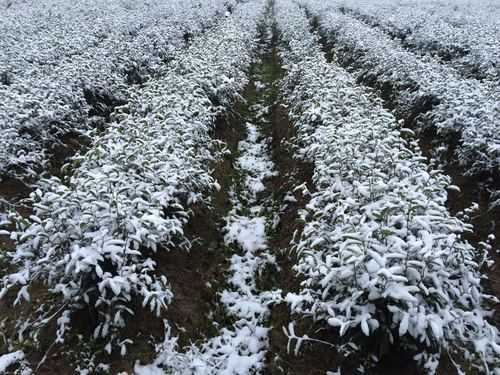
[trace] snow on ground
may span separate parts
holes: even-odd
[[[233,220],[228,227],[228,231],[226,238],[228,242],[236,242],[239,246],[247,251],[253,252],[254,251],[265,248],[266,244],[265,231],[265,218],[261,217],[250,218],[243,216],[237,216],[231,219]]]
[[[225,244],[233,250],[227,278],[228,287],[220,293],[220,300],[228,314],[237,320],[231,327],[222,327],[217,335],[200,346],[193,345],[184,353],[179,353],[176,348],[176,339],[170,336],[168,323],[166,338],[157,350],[160,354],[153,364],[145,366],[136,365],[135,369],[136,375],[153,375],[162,374],[171,370],[178,374],[202,374],[247,375],[264,369],[266,353],[268,346],[268,333],[270,329],[265,323],[270,313],[269,305],[282,301],[282,294],[280,290],[268,291],[259,291],[257,285],[258,277],[266,265],[275,263],[275,259],[268,247],[267,229],[273,224],[267,215],[269,207],[266,203],[265,180],[275,175],[274,165],[270,158],[267,139],[260,133],[259,126],[265,124],[269,109],[260,102],[250,107],[250,121],[245,123],[247,137],[238,144],[238,157],[236,161],[237,176],[235,184],[230,192],[233,207],[226,217]],[[258,90],[264,90],[268,87],[259,81]]]
[[[263,369],[267,347],[269,329],[265,323],[270,311],[268,306],[281,300],[281,291],[268,291],[260,292],[257,287],[257,277],[265,265],[275,261],[267,246],[266,228],[269,224],[265,215],[265,207],[261,205],[257,195],[264,190],[264,180],[273,174],[273,164],[269,157],[265,139],[261,135],[256,125],[247,122],[248,138],[239,144],[240,157],[236,160],[239,171],[243,177],[241,186],[236,185],[232,193],[234,207],[226,218],[227,223],[225,241],[235,252],[231,259],[228,278],[229,287],[221,293],[221,302],[225,306],[227,313],[238,320],[231,328],[222,328],[217,336],[210,339],[200,348],[193,346],[184,354],[176,352],[176,339],[167,334],[164,342],[160,348],[160,355],[153,364],[145,366],[136,365],[135,369],[136,375],[155,375],[165,373],[165,369],[171,369],[180,374],[233,374],[244,375]]]
[[[231,314],[248,320],[249,325],[262,324],[269,312],[268,305],[281,299],[279,291],[266,291],[261,293],[257,289],[256,278],[266,265],[275,263],[275,259],[268,249],[267,244],[266,228],[270,225],[266,216],[266,207],[260,203],[259,193],[264,191],[264,181],[275,174],[273,163],[270,159],[266,139],[262,137],[257,125],[247,122],[247,139],[239,143],[240,155],[236,164],[244,177],[240,192],[233,192],[233,210],[228,214],[225,241],[228,246],[238,245],[242,252],[234,254],[231,259],[229,283],[233,289],[222,292],[222,301]],[[258,107],[253,106],[252,111],[261,122],[265,120],[259,116]]]
[[[263,184],[264,179],[274,175],[272,162],[267,156],[267,146],[265,142],[259,142],[260,134],[256,125],[249,122],[246,123],[246,128],[248,136],[246,140],[242,141],[239,146],[241,154],[237,162],[237,166],[242,170],[245,171],[245,187],[254,195],[265,190],[264,183]],[[268,111],[268,107],[258,106],[252,106],[252,112],[257,111],[256,115],[259,118]]]
[[[216,355],[223,349],[230,349],[223,354],[224,361],[222,366],[211,370],[224,374],[247,374],[253,371],[263,369],[267,347],[267,334],[269,330],[266,325],[270,305],[281,300],[281,291],[259,291],[257,287],[257,277],[266,265],[276,261],[268,249],[266,229],[270,224],[266,217],[266,208],[258,197],[265,190],[264,181],[275,174],[273,164],[269,156],[266,139],[262,137],[256,124],[246,122],[247,138],[239,144],[239,156],[236,165],[243,178],[241,185],[236,185],[232,193],[233,201],[233,208],[226,218],[227,223],[225,241],[227,246],[236,250],[231,259],[228,282],[229,288],[221,292],[221,301],[230,315],[239,319],[231,329],[223,329],[221,336],[213,339],[209,344]],[[259,114],[252,110],[253,114]]]
[[[12,366],[17,364],[23,361],[25,356],[23,351],[19,350],[14,352],[5,354],[0,356],[0,374],[7,374],[7,369]],[[23,370],[22,374],[25,375],[29,374],[32,372],[30,370],[26,369],[27,370]]]

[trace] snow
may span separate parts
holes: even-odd
[[[165,371],[161,368],[154,364],[153,364],[142,366],[140,364],[136,364],[134,367],[134,371],[135,375],[165,375]]]
[[[246,217],[236,217],[229,225],[227,229],[226,240],[227,243],[237,242],[245,251],[254,252],[259,249],[263,249],[266,247],[265,222],[265,218],[261,217],[250,218]]]
[[[188,221],[194,204],[209,206],[211,193],[219,187],[211,173],[210,166],[221,154],[218,150],[218,142],[211,137],[217,114],[232,106],[247,82],[247,69],[252,61],[257,18],[262,9],[262,2],[241,5],[232,15],[212,24],[212,16],[228,1],[204,1],[193,4],[189,1],[178,9],[179,23],[175,28],[186,32],[182,25],[189,22],[203,23],[205,29],[183,49],[179,48],[157,67],[153,78],[141,85],[133,85],[128,88],[129,103],[117,109],[105,131],[94,136],[94,142],[86,153],[79,157],[68,183],[55,178],[41,179],[32,197],[35,206],[33,217],[13,233],[24,239],[12,255],[12,260],[20,269],[16,277],[2,277],[0,296],[18,284],[29,284],[34,278],[47,283],[51,293],[58,295],[73,308],[90,304],[98,311],[99,321],[93,336],[107,340],[106,348],[126,352],[125,318],[133,313],[130,306],[132,300],[142,300],[142,307],[159,316],[174,298],[167,276],[156,272],[157,264],[150,258],[149,251],[167,251],[172,248],[189,248],[191,244],[184,234],[184,227]],[[28,288],[21,288],[16,301],[29,299]],[[92,283],[82,282],[90,277]],[[167,21],[176,22],[175,17]]]
[[[497,41],[500,8],[491,2],[479,0],[475,2],[457,1],[438,2],[434,1],[399,3],[393,0],[380,1],[375,4],[369,1],[342,1],[343,9],[350,15],[382,30],[390,35],[403,41],[404,46],[418,53],[425,53],[437,58],[442,58],[443,63],[451,65],[465,76],[494,81],[500,79],[498,65],[500,57],[500,47]]]
[[[105,121],[105,116],[98,111],[111,110],[114,105],[125,103],[126,99],[132,96],[127,87],[138,81],[144,81],[160,72],[165,61],[175,57],[186,46],[185,33],[196,36],[215,24],[217,14],[226,7],[227,0],[199,1],[190,0],[179,2],[154,0],[127,6],[121,1],[91,0],[69,6],[64,0],[47,0],[30,4],[19,2],[0,13],[0,22],[2,29],[0,36],[0,79],[5,75],[9,77],[9,84],[0,84],[0,129],[2,133],[2,146],[0,150],[0,174],[21,177],[38,177],[38,171],[50,157],[50,145],[60,143],[63,135],[70,134],[85,134],[94,129],[99,122]],[[93,110],[92,99],[100,99],[97,112]]]
[[[500,337],[484,306],[490,298],[482,289],[484,249],[475,248],[464,239],[471,226],[447,210],[447,190],[457,189],[441,171],[431,169],[414,138],[431,124],[442,135],[458,134],[455,157],[471,175],[500,167],[498,37],[500,8],[492,3],[414,2],[351,0],[279,0],[275,2],[285,76],[281,93],[296,132],[291,149],[313,169],[311,193],[304,184],[299,187],[310,200],[301,214],[303,225],[294,238],[298,259],[293,268],[301,285],[284,298],[282,290],[260,290],[258,280],[262,273],[277,268],[269,235],[276,226],[277,213],[297,199],[289,191],[282,202],[275,202],[267,184],[277,174],[266,135],[272,106],[264,98],[272,88],[263,73],[248,68],[256,60],[257,30],[263,20],[269,38],[274,19],[262,17],[267,1],[204,0],[132,2],[89,0],[69,8],[64,0],[49,0],[42,2],[14,2],[0,12],[0,131],[5,142],[0,150],[0,174],[34,182],[33,215],[20,221],[10,237],[18,242],[15,250],[1,255],[15,270],[1,276],[0,299],[16,290],[13,305],[31,302],[30,285],[45,283],[56,305],[41,315],[17,322],[19,341],[25,339],[26,327],[56,322],[55,343],[64,343],[75,309],[91,308],[99,318],[93,336],[104,343],[106,352],[119,351],[124,358],[130,341],[125,325],[136,304],[160,317],[174,299],[168,276],[160,273],[151,252],[191,248],[185,229],[196,208],[211,209],[211,193],[221,189],[210,167],[227,152],[213,136],[218,116],[230,110],[252,78],[259,99],[249,107],[244,122],[245,138],[239,142],[234,164],[236,177],[230,192],[231,208],[224,220],[224,250],[231,251],[224,287],[217,296],[232,324],[215,324],[218,333],[181,349],[166,320],[164,341],[157,345],[154,363],[134,365],[136,375],[203,374],[245,375],[265,372],[270,332],[270,308],[285,301],[290,309],[289,341],[319,343],[315,338],[295,336],[294,321],[310,319],[351,339],[386,332],[401,336],[404,344],[419,343],[417,360],[430,375],[437,372],[439,356],[447,352],[478,361],[477,372],[499,371]],[[72,158],[71,175],[63,180],[38,172],[46,169],[50,148],[67,135],[90,136],[89,150]],[[336,57],[327,61],[305,11],[318,18],[320,32],[336,46]],[[29,374],[23,350],[0,355],[0,375],[19,363],[21,374]],[[385,110],[376,91],[368,91],[358,84],[368,79],[378,88],[390,87],[395,113]],[[395,117],[409,118],[418,106],[430,107],[415,119],[414,130],[402,129]],[[0,235],[5,235],[8,217],[0,200]],[[340,67],[355,64],[352,73]],[[97,368],[109,371],[109,366],[101,363]],[[363,350],[352,342],[352,351]],[[326,373],[340,375],[340,369]]]
[[[500,46],[497,40],[500,8],[486,4],[476,7],[469,16],[466,4],[457,5],[451,2],[444,7],[433,1],[421,9],[420,3],[412,2],[405,6],[390,0],[383,1],[382,7],[372,2],[335,1],[326,3],[320,0],[301,0],[301,4],[313,14],[319,16],[320,27],[343,53],[338,55],[340,62],[356,61],[356,75],[361,78],[369,77],[377,88],[394,87],[391,93],[391,104],[399,115],[406,119],[418,113],[414,126],[419,132],[431,126],[437,129],[436,142],[447,144],[445,135],[458,133],[460,141],[455,151],[454,159],[465,168],[467,174],[472,175],[498,168],[500,163],[498,128],[500,121],[499,101],[500,93],[498,82],[500,78]],[[441,59],[407,50],[409,45],[418,49],[427,48],[441,50],[446,57],[454,46],[463,46],[466,53],[464,58],[451,59],[457,63],[450,65]],[[402,12],[403,18],[379,16],[374,8],[381,9],[385,6],[397,13]],[[442,20],[451,14],[462,12],[466,12],[456,20]],[[388,27],[405,42],[384,33],[384,28]],[[418,110],[424,103],[432,104],[428,110]],[[398,23],[396,31],[386,24]],[[381,29],[372,25],[385,24]]]
[[[268,141],[261,134],[259,128],[264,122],[262,106],[257,105],[250,108],[250,115],[254,121],[246,123],[247,137],[239,143],[236,164],[237,174],[243,178],[237,180],[231,191],[232,208],[225,219],[225,245],[233,251],[230,261],[227,280],[228,287],[220,293],[220,301],[228,314],[237,320],[232,326],[221,328],[218,334],[197,346],[192,346],[184,355],[176,354],[175,339],[167,337],[154,364],[146,366],[135,365],[136,374],[141,375],[155,374],[159,368],[170,369],[179,374],[203,374],[244,375],[262,372],[265,364],[269,328],[265,326],[270,313],[269,306],[282,300],[281,290],[261,291],[257,289],[257,277],[267,264],[273,264],[275,260],[268,247],[267,231],[272,224],[265,216],[268,208],[261,200],[261,196],[265,189],[265,180],[275,174],[274,166],[269,156]]]
[[[266,206],[261,204],[259,195],[264,189],[265,181],[276,174],[273,163],[270,159],[267,139],[261,134],[257,124],[246,122],[246,128],[247,132],[246,139],[239,142],[238,149],[239,156],[236,162],[238,173],[244,175],[242,186],[237,186],[233,192],[233,209],[226,218],[226,229],[225,242],[229,247],[235,242],[242,251],[242,255],[236,254],[232,256],[231,261],[229,282],[235,290],[223,291],[221,300],[234,315],[247,319],[251,325],[261,322],[268,313],[268,304],[281,298],[278,292],[258,293],[256,285],[256,277],[266,264],[271,264],[275,262],[274,257],[267,247],[267,237],[266,230],[272,225],[264,215],[266,211]],[[269,111],[264,105],[257,104],[250,107],[251,116],[264,126],[267,121],[264,115]],[[247,212],[247,216],[241,214]]]
[[[237,161],[238,167],[242,170],[246,172],[245,183],[247,187],[254,195],[261,192],[265,189],[263,182],[264,179],[273,176],[273,164],[266,155],[266,148],[267,146],[265,142],[259,142],[260,135],[255,124],[247,122],[246,125],[247,135],[247,139],[240,142],[239,147],[241,154]],[[259,118],[267,111],[267,108],[259,106],[254,106],[253,111],[257,112],[254,117]]]
[[[363,63],[371,69],[397,69],[396,76],[408,66],[423,67],[457,78],[445,68],[424,62],[395,46],[394,42],[349,17],[336,8],[318,0],[301,0],[297,6],[289,2],[278,3],[278,24],[285,42],[280,55],[288,68],[283,90],[297,134],[298,155],[314,165],[313,181],[315,188],[304,215],[305,225],[297,245],[299,260],[294,268],[303,281],[299,293],[289,293],[286,298],[292,313],[337,327],[341,336],[356,329],[369,336],[379,329],[395,330],[403,337],[408,336],[428,347],[423,362],[431,358],[437,342],[443,352],[458,346],[463,356],[478,356],[484,359],[478,366],[493,368],[498,365],[497,349],[500,338],[498,331],[486,318],[485,304],[489,298],[481,288],[481,265],[476,261],[483,249],[473,247],[463,239],[470,226],[449,213],[446,204],[450,178],[426,165],[416,142],[402,138],[399,124],[393,115],[383,108],[381,102],[357,84],[357,77],[343,69],[334,61],[329,64],[321,50],[317,36],[311,33],[304,7],[319,18],[323,28],[334,33],[336,48],[343,48],[340,57],[354,51],[367,56],[360,61],[356,56],[356,64]],[[477,83],[463,81],[463,90],[478,89],[479,96],[469,103],[482,113],[484,87]],[[435,78],[416,71],[407,71],[417,83],[423,74],[431,89]],[[391,314],[392,319],[388,323],[380,309],[381,303]],[[473,354],[470,349],[477,339],[484,339]],[[446,90],[450,83],[443,80],[439,90]],[[412,95],[414,91],[401,89],[402,95]],[[474,122],[478,119],[473,115],[468,120]],[[395,68],[393,58],[401,65]]]
[[[226,245],[234,249],[235,254],[231,257],[228,282],[231,288],[222,291],[220,300],[229,314],[240,319],[234,328],[223,331],[227,334],[231,332],[231,340],[238,342],[245,342],[246,349],[243,357],[238,343],[236,348],[228,352],[223,371],[217,372],[223,374],[246,374],[263,368],[267,343],[267,329],[264,324],[269,314],[269,306],[281,300],[281,291],[261,291],[257,289],[256,278],[266,265],[274,263],[274,258],[267,247],[267,229],[272,225],[264,215],[267,207],[261,204],[260,195],[265,189],[265,181],[276,174],[273,164],[269,157],[268,142],[262,135],[258,127],[266,122],[264,115],[269,111],[261,105],[250,106],[250,112],[256,123],[246,122],[246,139],[239,142],[238,149],[239,156],[235,163],[239,174],[243,176],[242,183],[234,185],[231,196],[233,208],[226,218],[225,239]]]
[[[0,356],[0,374],[2,374],[6,373],[7,369],[11,366],[18,363],[23,360],[25,356],[23,351],[18,351],[6,354]]]

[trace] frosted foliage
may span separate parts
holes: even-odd
[[[148,77],[158,74],[164,62],[173,58],[176,52],[187,45],[190,36],[195,36],[212,27],[217,15],[224,13],[231,0],[200,1],[150,1],[142,2],[122,1],[88,0],[72,3],[62,0],[46,0],[42,1],[10,1],[10,7],[0,6],[0,95],[0,130],[2,134],[2,146],[0,150],[0,177],[5,175],[26,178],[35,178],[50,157],[54,146],[62,143],[64,137],[86,134],[101,123],[98,118],[115,105],[123,104],[128,97],[127,85],[144,82]]]
[[[130,103],[116,112],[116,120],[95,142],[92,148],[77,160],[78,165],[67,185],[55,178],[40,181],[41,188],[32,194],[35,209],[29,220],[18,221],[18,230],[11,235],[18,243],[16,251],[9,256],[19,270],[2,278],[3,294],[13,287],[21,287],[16,303],[29,299],[29,285],[40,280],[48,285],[50,292],[60,296],[68,310],[92,305],[97,311],[100,320],[93,336],[109,340],[108,350],[112,349],[119,332],[133,312],[130,306],[133,299],[139,299],[144,307],[159,316],[167,307],[173,296],[168,283],[168,276],[156,272],[155,251],[167,251],[174,246],[189,248],[190,244],[183,231],[189,218],[192,204],[205,205],[209,200],[209,193],[219,186],[210,174],[210,164],[218,154],[218,145],[211,137],[216,116],[235,100],[247,81],[246,70],[251,62],[258,7],[245,6],[239,11],[222,17],[212,30],[196,38],[186,50],[178,53],[172,61],[158,69],[157,78],[130,90]]]
[[[420,56],[402,46],[400,41],[392,38],[381,30],[373,27],[357,19],[348,13],[344,13],[334,4],[313,0],[301,1],[314,16],[318,16],[320,26],[335,45],[337,60],[354,65],[360,78],[367,82],[375,83],[377,87],[381,88],[394,104],[398,113],[406,117],[416,116],[417,129],[422,130],[432,125],[445,137],[457,136],[459,142],[455,152],[456,159],[463,165],[466,172],[472,174],[495,170],[500,167],[500,141],[499,137],[500,111],[500,91],[497,79],[480,81],[473,78],[469,78],[454,67],[428,56]],[[485,27],[498,27],[498,22],[490,19]],[[496,65],[498,68],[498,57],[496,57]],[[420,3],[414,2],[414,7]],[[434,27],[440,27],[434,22]],[[446,12],[446,8],[440,12]]]
[[[449,178],[427,167],[417,145],[403,140],[402,132],[392,114],[383,109],[380,102],[369,95],[356,84],[355,77],[333,63],[328,65],[302,9],[290,2],[282,2],[278,12],[278,23],[288,47],[283,49],[282,57],[287,67],[286,96],[301,147],[301,157],[314,163],[314,182],[316,189],[307,207],[304,230],[297,247],[301,259],[294,269],[303,277],[300,293],[287,295],[291,310],[299,316],[306,315],[338,329],[342,336],[356,328],[368,337],[381,330],[391,335],[409,337],[427,347],[429,352],[459,349],[477,357],[479,365],[494,367],[500,352],[498,330],[487,321],[488,314],[482,306],[488,298],[481,289],[480,254],[461,237],[470,227],[448,213],[445,205]]]

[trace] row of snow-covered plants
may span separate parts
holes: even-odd
[[[61,373],[210,374],[252,374],[279,371],[285,352],[300,359],[305,351],[354,358],[356,365],[342,362],[321,370],[328,374],[379,373],[381,359],[409,352],[421,373],[444,374],[441,364],[465,374],[500,374],[500,336],[490,309],[495,301],[482,287],[489,261],[485,246],[473,245],[463,237],[473,226],[449,214],[446,189],[457,189],[442,171],[432,169],[417,145],[418,130],[433,126],[440,133],[458,134],[459,141],[453,150],[465,174],[496,173],[500,162],[497,128],[500,124],[498,60],[498,6],[484,2],[478,8],[427,1],[423,3],[299,0],[78,1],[74,4],[62,0],[0,1],[0,306],[0,373],[45,373],[65,362]],[[207,239],[189,235],[195,213],[216,211],[216,197],[224,188],[229,207],[218,230],[225,241],[218,249],[227,259],[219,265],[226,281],[215,294],[224,318],[207,311],[206,318],[216,331],[183,345],[175,333],[186,331],[168,313],[177,300],[159,253],[187,251]],[[287,110],[294,137],[275,146],[273,127],[276,109]],[[274,241],[284,209],[291,202],[297,206],[294,237]],[[151,327],[149,320],[159,321],[164,333],[151,335],[145,361],[136,327]],[[272,159],[281,149],[290,151],[306,173],[293,173]],[[283,373],[317,374],[320,361],[310,360],[281,369]],[[280,196],[268,181],[292,177],[298,188]],[[54,162],[69,136],[82,142],[63,161]],[[283,75],[269,82],[269,58],[278,52]],[[241,122],[236,150],[220,128]],[[12,198],[11,180],[24,185],[32,194],[21,202]],[[296,281],[285,285],[260,282],[268,271]],[[214,170],[228,159],[232,165],[230,187]],[[287,305],[286,324],[276,326],[277,307]],[[275,335],[285,336],[289,347],[276,348]],[[278,88],[278,103],[268,102]],[[275,248],[277,243],[290,242],[288,248]],[[301,176],[312,175],[311,181],[299,181]],[[62,163],[64,172],[53,170]]]
[[[282,55],[288,68],[287,87],[293,87],[285,96],[297,129],[301,155],[314,163],[314,182],[316,189],[307,207],[304,230],[297,246],[300,257],[295,269],[303,279],[299,293],[286,296],[292,310],[298,315],[305,314],[339,329],[341,337],[356,326],[367,336],[383,332],[391,341],[397,336],[412,338],[407,344],[419,347],[422,353],[417,357],[427,363],[423,366],[431,372],[436,370],[440,348],[452,352],[468,347],[467,356],[478,356],[484,361],[492,360],[498,367],[498,330],[478,317],[485,317],[480,306],[484,297],[480,291],[479,252],[460,237],[468,226],[450,214],[446,208],[446,190],[450,185],[449,177],[428,168],[416,143],[403,140],[403,134],[410,130],[401,128],[393,115],[382,107],[381,102],[356,83],[356,77],[334,63],[328,63],[318,44],[318,37],[308,32],[310,25],[303,12],[296,6],[285,3],[278,23],[289,46]],[[335,10],[325,10],[319,1],[303,1],[307,11],[319,14],[325,27],[348,27],[349,22],[330,18],[336,16]],[[359,30],[341,30],[336,37],[335,49],[339,39],[360,38],[364,36]],[[368,63],[378,56],[389,65],[391,61],[377,50],[365,58]],[[368,39],[364,45],[366,51],[375,46]]]
[[[129,84],[142,82],[146,77],[158,74],[163,64],[174,57],[192,37],[211,27],[218,14],[224,14],[231,5],[231,1],[186,1],[180,2],[155,0],[146,2],[89,0],[72,3],[65,1],[20,1],[12,0],[1,6],[0,21],[0,97],[0,129],[2,133],[2,147],[0,151],[0,170],[3,175],[26,178],[38,175],[50,157],[50,151],[67,134],[84,134],[95,127],[112,108],[127,101]]]
[[[399,7],[395,1],[383,1],[376,5],[361,1],[307,1],[299,1],[306,5],[311,15],[319,18],[319,28],[324,30],[335,47],[339,62],[356,70],[358,79],[380,89],[398,114],[419,131],[432,127],[437,129],[438,138],[458,138],[443,145],[448,148],[452,142],[457,144],[452,158],[462,166],[465,174],[476,175],[487,172],[496,176],[500,167],[500,140],[499,136],[500,116],[500,46],[499,42],[500,26],[498,19],[499,7],[497,3],[484,1],[477,5],[473,2],[443,4],[431,1]]]

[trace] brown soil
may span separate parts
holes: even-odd
[[[270,50],[262,56],[262,64],[260,68],[265,83],[271,87],[267,99],[272,108],[268,117],[269,126],[263,130],[271,140],[271,155],[278,174],[267,182],[268,189],[273,192],[274,209],[280,210],[279,223],[270,237],[270,248],[274,250],[279,270],[271,269],[260,282],[263,289],[280,288],[284,294],[299,290],[300,280],[292,266],[298,262],[293,249],[293,239],[294,233],[299,236],[303,226],[299,219],[299,211],[304,209],[309,199],[309,195],[303,195],[301,191],[294,191],[294,188],[305,183],[309,192],[313,192],[312,176],[314,169],[313,164],[294,158],[295,129],[289,118],[286,108],[282,103],[279,93],[279,84],[285,73],[282,69],[278,51],[279,42],[277,29],[274,27]],[[297,355],[287,350],[288,339],[283,330],[292,320],[289,308],[285,302],[272,307],[270,321],[270,346],[267,356],[266,374],[292,374],[296,375],[317,374],[324,374],[329,370],[335,369],[338,355],[332,347],[324,345],[305,345]],[[302,332],[317,338],[318,334],[315,327],[308,327]],[[296,202],[285,202],[285,196],[291,192]],[[331,334],[327,334],[326,340],[332,340]]]

